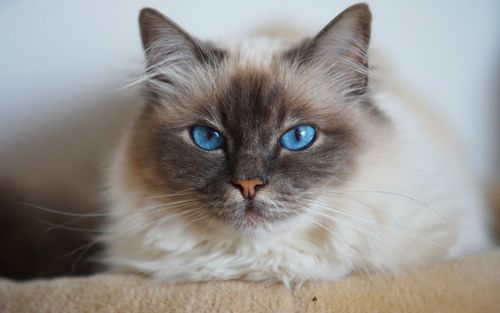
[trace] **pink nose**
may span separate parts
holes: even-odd
[[[258,186],[261,186],[265,184],[260,178],[253,178],[249,179],[236,179],[231,182],[239,188],[241,192],[243,197],[247,199],[253,199],[255,195],[257,190],[256,190]]]

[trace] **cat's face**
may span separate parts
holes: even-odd
[[[173,199],[191,198],[202,215],[217,219],[238,230],[246,232],[304,214],[310,200],[315,199],[322,188],[342,185],[356,169],[357,155],[362,152],[366,126],[384,118],[370,103],[367,93],[366,52],[369,35],[370,15],[365,6],[358,6],[347,10],[331,23],[316,37],[297,46],[284,45],[270,53],[265,49],[259,56],[257,47],[229,49],[198,42],[173,23],[152,10],[145,10],[141,15],[141,31],[149,63],[148,72],[150,78],[145,88],[146,108],[136,124],[131,137],[129,155],[131,173],[140,184],[136,186],[150,196],[176,194],[183,196],[166,198],[166,205]]]

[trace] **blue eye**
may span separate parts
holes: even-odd
[[[300,125],[283,134],[280,140],[281,146],[289,150],[293,151],[302,150],[308,148],[314,141],[316,136],[316,132],[315,128],[309,125]]]
[[[225,139],[221,133],[209,127],[201,125],[195,125],[191,131],[191,135],[194,143],[200,148],[206,150],[214,150],[219,149],[223,147],[225,142]]]

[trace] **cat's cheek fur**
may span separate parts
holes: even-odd
[[[201,281],[223,279],[243,279],[255,281],[280,281],[291,288],[309,280],[334,280],[350,273],[372,271],[395,272],[484,248],[487,243],[482,204],[476,186],[457,159],[457,153],[438,140],[438,136],[417,116],[407,99],[381,86],[366,85],[366,55],[357,53],[368,45],[370,14],[366,5],[356,5],[341,14],[336,29],[331,22],[316,38],[289,52],[292,63],[280,57],[290,46],[277,40],[255,39],[227,45],[216,51],[206,45],[197,46],[193,38],[151,10],[142,12],[141,19],[147,24],[163,22],[162,26],[143,32],[143,41],[150,61],[160,58],[171,63],[156,69],[166,80],[151,79],[147,84],[146,114],[138,118],[118,147],[108,178],[109,225],[102,239],[108,247],[105,260],[114,270],[137,272],[167,281]],[[269,206],[269,216],[278,216],[281,209],[289,213],[283,218],[243,227],[236,220],[242,211],[232,211],[243,201],[235,188],[230,191],[232,179],[268,175],[269,183],[256,198]],[[174,129],[184,129],[203,117],[211,119],[212,125],[227,135],[227,145],[219,152],[207,152],[195,147],[185,135],[177,136]],[[301,152],[279,151],[276,144],[280,136],[288,127],[312,121],[320,130],[318,141],[307,150]],[[347,39],[361,30],[359,40],[351,41],[337,49],[338,39]],[[332,57],[347,57],[347,62],[326,62]],[[353,62],[359,62],[359,68],[345,68]],[[317,58],[321,66],[308,64]],[[172,35],[174,40],[159,40]],[[335,54],[326,53],[333,47]]]
[[[112,214],[110,220],[112,227],[103,239],[108,245],[106,260],[113,271],[142,273],[164,281],[203,281],[217,279],[243,279],[255,281],[280,281],[292,289],[308,280],[327,279],[333,280],[348,274],[352,269],[347,259],[342,259],[342,254],[327,256],[325,248],[332,239],[330,235],[319,229],[310,229],[310,222],[299,216],[274,225],[272,234],[268,230],[260,229],[248,236],[248,234],[238,235],[221,221],[215,220],[208,224],[197,224],[179,216],[170,221],[167,227],[150,227],[144,228],[144,224],[153,222],[151,218],[141,214],[129,219],[143,202],[145,196],[138,191],[136,179],[126,174],[128,165],[123,153],[118,153],[113,164],[108,193],[114,205],[110,209]],[[321,260],[326,256],[325,262],[318,262],[318,256]]]
[[[160,215],[137,214],[138,210],[149,204],[144,201],[151,193],[141,179],[146,170],[130,160],[130,140],[124,140],[114,160],[109,182],[110,210],[112,214],[110,232],[104,239],[109,248],[106,261],[116,270],[137,272],[168,281],[199,281],[216,279],[277,280],[292,288],[307,280],[333,280],[356,271],[374,271],[397,272],[410,267],[418,266],[453,255],[460,255],[483,246],[485,242],[481,212],[482,206],[473,183],[462,179],[467,176],[454,160],[454,156],[440,146],[430,134],[421,131],[422,126],[400,99],[381,91],[377,99],[394,126],[385,125],[375,135],[365,137],[364,141],[371,143],[359,156],[356,169],[342,187],[325,186],[307,209],[318,212],[313,222],[311,216],[299,214],[285,221],[276,223],[269,229],[258,230],[250,236],[246,234],[239,235],[222,220],[212,219],[207,223],[180,216],[167,217],[180,212],[166,210]],[[151,224],[165,217],[170,219],[163,225]],[[331,192],[339,193],[338,197],[332,196]]]

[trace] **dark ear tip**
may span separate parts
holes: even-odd
[[[163,15],[158,11],[154,9],[147,7],[142,9],[141,10],[139,16],[139,23],[141,24],[145,23],[149,20],[156,18],[163,18]]]
[[[139,16],[139,23],[142,42],[145,49],[147,49],[152,42],[158,37],[158,33],[155,28],[157,25],[161,25],[169,21],[163,14],[156,10],[151,8],[146,7],[141,10]]]
[[[372,17],[371,11],[369,5],[366,3],[358,3],[347,8],[343,13],[351,14],[355,14],[359,16],[366,21],[369,22],[371,21]]]
[[[363,2],[364,3],[358,3],[351,6],[346,9],[347,12],[347,10],[365,11],[366,13],[370,13],[370,8],[368,4]]]

